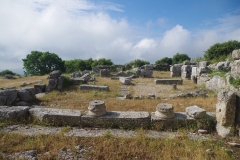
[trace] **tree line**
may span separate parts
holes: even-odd
[[[75,71],[91,70],[93,66],[104,65],[115,65],[110,59],[101,58],[97,60],[90,58],[86,60],[79,59],[69,60],[62,60],[58,55],[54,53],[37,51],[33,51],[27,55],[25,59],[23,59],[23,64],[25,71],[24,70],[25,75],[41,75],[48,74],[54,70],[60,70],[66,73],[71,73]],[[202,60],[206,60],[212,62],[224,60],[230,55],[232,51],[236,49],[240,49],[240,42],[233,40],[227,42],[221,43],[217,43],[211,46],[205,53],[203,58],[199,58]],[[156,65],[161,65],[165,64],[170,65],[181,63],[184,61],[190,61],[191,58],[185,53],[176,53],[172,58],[166,57],[160,59],[155,62]],[[124,65],[125,67],[128,66],[127,68],[140,67],[146,64],[150,64],[149,61],[138,59],[136,59]],[[9,70],[4,70],[6,71],[0,72],[0,74],[9,73]]]

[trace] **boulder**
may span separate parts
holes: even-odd
[[[236,60],[239,60],[240,58],[240,49],[236,49],[238,50],[233,50],[232,54],[232,58]]]
[[[0,90],[0,106],[9,105],[11,105],[17,97],[18,90],[17,92],[17,90]]]
[[[83,75],[79,72],[73,72],[71,76],[71,78],[78,78],[82,76]]]
[[[46,88],[46,92],[50,92],[55,89],[56,89],[57,85],[57,79],[49,79],[49,80],[48,84]]]
[[[57,78],[57,84],[56,89],[58,90],[62,90],[63,89],[64,77],[65,76],[61,76]]]
[[[35,92],[35,94],[41,93],[45,92],[46,88],[46,85],[44,84],[35,84],[34,86]]]
[[[35,94],[35,89],[33,88],[26,88],[18,90],[18,97],[23,101],[28,102],[36,99]]]
[[[203,109],[195,105],[196,106],[191,106],[186,108],[186,114],[190,117],[196,119],[201,119],[205,117],[206,115],[206,110]]]
[[[60,70],[56,70],[54,71],[53,71],[50,73],[48,78],[51,79],[57,79],[60,75],[61,77],[61,73],[62,74]]]

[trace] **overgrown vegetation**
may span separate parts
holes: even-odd
[[[12,75],[13,76],[18,76],[20,75],[9,70],[4,70],[0,72],[0,76]]]
[[[123,159],[127,160],[138,159],[161,159],[165,160],[174,159],[213,159],[224,160],[239,159],[239,154],[236,150],[234,153],[230,151],[223,140],[211,140],[197,141],[189,140],[187,136],[179,136],[173,139],[167,138],[158,139],[150,138],[146,137],[145,132],[140,130],[136,138],[121,138],[112,136],[110,133],[106,133],[106,135],[101,137],[91,137],[87,138],[70,136],[64,136],[63,134],[47,135],[27,136],[16,134],[9,134],[0,132],[0,153],[12,153],[29,150],[37,150],[38,154],[41,154],[40,160],[54,159],[58,159],[58,153],[61,148],[71,149],[69,150],[76,151],[75,146],[80,145],[84,147],[87,151],[85,155],[87,159]],[[207,153],[206,150],[211,149],[213,153]]]
[[[229,81],[229,83],[235,87],[236,88],[240,87],[240,78],[235,79],[234,77],[230,76]]]
[[[224,61],[227,57],[228,55],[232,53],[232,51],[236,49],[240,49],[240,42],[239,42],[235,40],[230,40],[230,41],[222,43],[217,43],[213,45],[205,52],[204,56],[206,59],[206,60],[214,62]]]

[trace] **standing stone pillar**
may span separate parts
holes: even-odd
[[[230,91],[223,90],[218,93],[218,102],[216,106],[216,116],[217,124],[216,128],[219,135],[223,137],[233,136],[235,131],[235,124],[236,106],[236,96],[234,92]]]

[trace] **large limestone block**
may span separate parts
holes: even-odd
[[[240,78],[240,60],[235,60],[231,67],[231,76],[235,78]]]
[[[86,115],[86,114],[81,117],[81,121],[84,127],[85,126],[93,127],[96,126],[100,126],[110,128],[108,127],[115,128],[126,128],[130,129],[135,128],[141,128],[141,127],[145,128],[149,127],[151,123],[151,119],[149,113],[147,112],[143,112],[125,111],[127,112],[121,111],[110,111],[112,112],[107,112],[107,113],[101,116],[98,116],[98,117]]]
[[[56,70],[54,71],[49,74],[49,79],[55,79],[59,77],[60,75],[61,77],[61,73],[62,74],[60,70]]]
[[[207,67],[210,63],[207,61],[203,61],[199,62],[199,67]]]
[[[65,76],[61,76],[57,78],[57,85],[56,89],[58,90],[62,90],[63,89],[64,77]]]
[[[45,92],[46,86],[45,84],[35,84],[34,87],[35,90],[35,94],[37,94]]]
[[[216,106],[216,119],[219,124],[223,126],[234,126],[235,121],[236,107],[236,96],[234,92],[230,91],[223,90],[218,93],[218,102]]]
[[[240,58],[240,49],[236,49],[238,50],[234,50],[232,53],[232,58],[236,59],[234,60],[239,60]]]
[[[29,107],[17,106],[9,107],[5,106],[1,106],[0,109],[0,121],[6,121],[4,120],[12,121],[16,121],[20,122],[22,120],[26,120],[28,118],[29,114],[29,109],[30,109]]]
[[[33,88],[26,88],[18,90],[18,96],[19,96],[21,100],[28,102],[33,100],[36,99],[35,94],[35,89]]]
[[[1,91],[0,92],[0,106],[8,105],[12,104],[17,97],[17,92],[19,91],[15,90],[3,90]]]
[[[124,77],[120,77],[119,80],[122,84],[126,85],[130,85],[131,83],[131,78]]]
[[[186,108],[186,114],[190,117],[196,119],[201,119],[205,117],[206,115],[206,110],[203,109],[195,105],[196,106],[191,106]]]
[[[55,89],[56,89],[57,85],[57,79],[49,79],[49,80],[48,84],[46,88],[46,92],[50,92]]]
[[[29,110],[30,114],[34,117],[35,117],[39,120],[46,123],[50,123],[52,125],[63,126],[61,125],[79,126],[81,122],[81,110],[64,109],[48,108],[37,108],[37,107]]]
[[[87,113],[86,114],[90,116],[101,116],[105,114],[106,114],[106,109],[105,102],[100,100],[93,100],[95,101],[90,101]]]
[[[217,123],[216,128],[217,131],[220,136],[225,138],[226,137],[234,136],[234,131],[235,133],[234,127],[222,126],[221,124]]]
[[[173,106],[171,104],[163,103],[159,103],[156,108],[156,110],[155,115],[160,118],[166,119],[173,118],[174,116]]]

